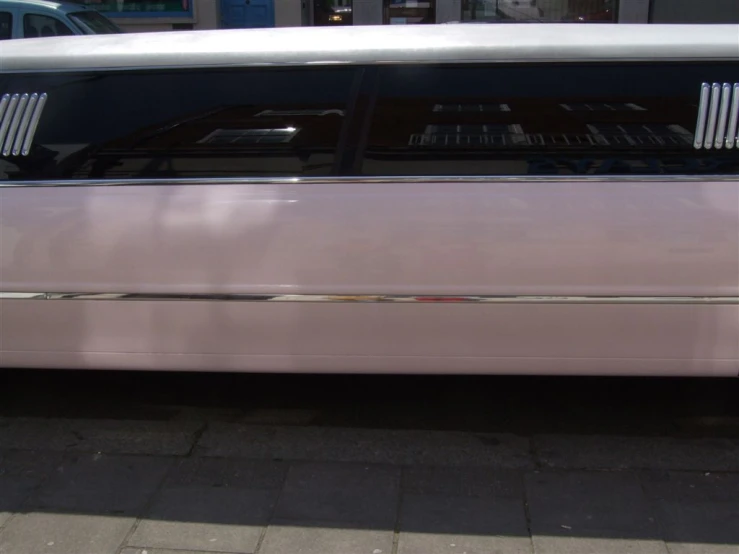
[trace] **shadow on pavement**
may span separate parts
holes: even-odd
[[[35,552],[58,554],[175,554],[179,552],[395,554],[478,553],[737,553],[739,545],[739,438],[733,425],[736,415],[734,403],[720,404],[725,394],[737,394],[735,382],[565,379],[246,376],[5,372],[0,408],[0,554]]]

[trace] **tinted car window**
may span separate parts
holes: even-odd
[[[74,33],[70,28],[58,19],[48,16],[32,14],[26,14],[23,19],[24,29],[24,38],[30,38],[60,36],[74,35]]]
[[[112,72],[97,74],[66,74],[6,77],[8,92],[46,92],[48,99],[28,157],[0,159],[0,179],[196,177],[324,176],[332,173],[354,72],[351,68],[285,69]]]
[[[486,66],[400,66],[383,68],[363,161],[355,170],[366,175],[426,175],[609,174],[739,174],[739,150],[695,150],[693,144],[701,82],[738,82],[739,65],[703,63],[695,64],[654,65],[642,64],[569,64]]]
[[[7,40],[12,38],[12,14],[8,12],[0,12],[0,40]]]

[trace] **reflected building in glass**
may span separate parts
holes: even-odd
[[[99,10],[128,31],[194,30],[307,26],[428,24],[458,22],[467,23],[518,23],[541,22],[606,23],[739,23],[739,3],[727,0],[574,0],[71,0]],[[0,18],[0,31],[3,23]]]

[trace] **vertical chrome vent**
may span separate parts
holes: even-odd
[[[733,91],[731,105],[729,111],[728,125],[726,132],[726,148],[734,148],[739,140],[737,137],[739,134],[739,83],[735,83],[733,87]]]
[[[739,83],[702,83],[694,138],[694,148],[699,149],[728,149],[739,147]]]
[[[4,94],[0,99],[0,155],[5,156],[28,156],[32,143],[47,97],[46,93],[17,93],[15,94]]]

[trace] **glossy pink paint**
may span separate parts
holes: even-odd
[[[0,291],[29,292],[226,293],[304,294],[724,296],[739,296],[739,181],[613,181],[579,180],[491,182],[442,182],[172,185],[0,189]],[[739,374],[739,306],[661,305],[338,304],[193,302],[139,302],[4,300],[0,303],[0,365],[204,370],[735,375]]]

